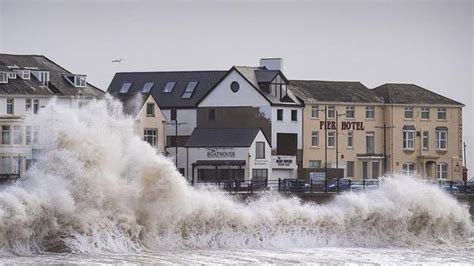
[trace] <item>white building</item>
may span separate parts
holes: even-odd
[[[54,97],[59,102],[75,106],[79,106],[94,98],[102,97],[104,92],[86,82],[86,75],[71,73],[44,56],[40,55],[22,55],[0,54],[0,123],[1,131],[0,152],[1,162],[0,167],[1,171],[0,180],[16,178],[29,168],[33,161],[33,145],[36,141],[38,129],[33,128],[30,123],[25,122],[27,117],[31,117],[32,121],[35,115]]]

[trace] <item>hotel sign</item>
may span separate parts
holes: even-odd
[[[278,156],[272,156],[272,168],[277,169],[292,169],[296,168],[296,157],[294,156],[280,156],[276,155]]]
[[[365,126],[364,126],[363,122],[359,122],[355,121],[354,122],[350,121],[341,121],[340,126],[339,124],[339,129],[344,130],[365,130]],[[325,129],[330,130],[336,130],[336,122],[334,121],[321,121],[320,124],[320,128],[321,130]]]
[[[231,150],[220,149],[214,148],[208,148],[207,155],[208,158],[235,158],[235,151]]]

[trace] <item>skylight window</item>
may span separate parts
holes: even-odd
[[[192,95],[196,87],[198,82],[196,81],[193,81],[189,82],[182,96],[183,99],[187,99],[191,98]]]
[[[165,93],[171,93],[173,90],[175,86],[176,82],[168,82],[165,87],[163,91]]]
[[[120,90],[119,89],[119,93],[128,93],[128,92],[130,88],[132,83],[123,83],[123,84]]]
[[[154,85],[154,82],[148,82],[144,84],[142,91],[142,93],[149,93]]]

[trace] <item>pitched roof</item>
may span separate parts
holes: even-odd
[[[185,145],[185,147],[250,147],[258,133],[261,131],[257,128],[195,128],[192,133]]]
[[[5,95],[24,95],[65,96],[75,96],[98,97],[102,97],[105,93],[96,87],[88,83],[82,88],[75,87],[65,79],[64,75],[71,74],[72,73],[60,66],[43,55],[26,55],[0,54],[0,65],[7,66],[15,66],[21,69],[28,68],[35,68],[30,71],[39,70],[49,71],[50,75],[50,81],[48,86],[43,86],[40,81],[31,75],[29,80],[24,80],[18,77],[15,79],[9,79],[8,83],[4,84],[0,84],[0,94]]]
[[[373,90],[379,97],[383,97],[385,103],[398,104],[436,104],[459,105],[464,105],[461,103],[453,100],[446,97],[433,92],[414,84],[394,83],[387,83],[380,86],[373,89]]]
[[[234,69],[238,72],[263,96],[273,105],[301,105],[300,100],[294,95],[292,91],[288,90],[287,93],[287,97],[279,99],[264,89],[260,88],[259,82],[268,82],[272,80],[276,75],[280,73],[283,79],[287,80],[280,71],[270,70],[265,69],[267,68],[261,67],[234,66]],[[269,81],[263,81],[264,78]],[[268,78],[273,75],[272,79]],[[269,73],[262,74],[267,71]],[[259,80],[259,77],[262,78],[262,80]]]
[[[128,72],[116,73],[107,91],[113,95],[133,95],[141,92],[145,83],[153,82],[154,84],[150,92],[161,109],[174,108],[174,107],[187,108],[195,107],[200,100],[213,88],[217,85],[222,78],[226,75],[227,71],[175,71],[171,72]],[[188,83],[196,80],[198,83],[192,95],[189,99],[183,99],[182,96]],[[162,92],[168,82],[176,82],[174,89],[170,92]],[[118,93],[124,83],[132,83],[128,93]]]
[[[373,91],[369,89],[361,83],[356,81],[355,82],[349,81],[332,81],[310,80],[290,80],[289,87],[295,94],[299,98],[306,103],[319,101],[324,102],[340,102],[363,103],[382,103],[382,102]]]

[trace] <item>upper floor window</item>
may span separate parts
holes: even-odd
[[[413,126],[404,126],[403,129],[403,149],[413,150],[414,149],[415,135],[416,130],[415,129]]]
[[[448,129],[445,127],[437,127],[435,133],[436,131],[436,148],[439,150],[446,150],[447,148],[447,139]]]
[[[25,80],[29,80],[31,76],[31,74],[30,70],[22,70],[21,73],[21,78]]]
[[[119,93],[128,93],[130,88],[132,84],[133,83],[123,83],[121,89],[120,87]]]
[[[270,93],[274,96],[280,100],[281,99],[286,96],[287,92],[287,87],[286,83],[283,78],[279,75],[277,75],[274,80],[270,83]]]
[[[146,115],[149,116],[154,116],[155,114],[155,109],[154,111],[155,105],[154,103],[147,103],[146,108]]]
[[[216,109],[212,108],[208,109],[208,120],[211,121],[215,121],[216,119]]]
[[[38,113],[39,107],[39,99],[34,99],[33,102],[33,113],[36,114]]]
[[[6,145],[10,144],[10,126],[8,125],[2,125],[2,130],[1,134],[2,134],[1,138],[2,142],[1,144]]]
[[[17,75],[15,72],[9,72],[8,77],[10,79],[16,79]]]
[[[50,80],[50,75],[49,71],[40,71],[39,74],[39,81],[43,84],[41,85],[47,86]]]
[[[430,118],[430,108],[421,108],[421,119],[424,120],[429,120]]]
[[[6,113],[9,114],[14,114],[14,99],[12,98],[8,98],[7,100],[7,104],[6,108],[7,106]]]
[[[25,99],[25,111],[28,112],[31,110],[32,106],[32,99]]]
[[[163,90],[164,93],[171,93],[173,90],[176,84],[176,82],[167,82],[167,84],[166,84],[164,89]]]
[[[327,106],[327,118],[335,118],[335,106]]]
[[[311,117],[314,118],[319,118],[319,105],[313,105],[311,108]]]
[[[6,72],[0,72],[0,83],[8,83],[8,73]]]
[[[13,128],[13,132],[14,132],[13,136],[14,144],[17,145],[22,145],[23,143],[23,126],[21,125],[14,125]]]
[[[373,106],[367,106],[366,109],[366,118],[369,119],[374,119],[375,115],[375,110],[374,112],[375,107]]]
[[[447,116],[446,108],[438,108],[437,111],[437,116],[438,120],[446,120]]]
[[[277,121],[283,121],[283,109],[277,109]]]
[[[369,153],[367,154],[374,153],[374,132],[367,132],[366,135],[366,152]]]
[[[142,93],[149,93],[154,85],[154,82],[148,82],[146,83],[145,83],[142,89]]]
[[[355,107],[353,106],[347,106],[346,109],[346,118],[355,118]]]
[[[437,179],[447,179],[448,171],[448,165],[445,163],[441,163],[436,165],[436,175]]]
[[[352,148],[353,146],[353,131],[348,131],[347,134],[347,146],[348,148]]]
[[[265,142],[256,142],[256,159],[265,159]]]
[[[291,121],[298,121],[298,114],[297,110],[291,110]]]
[[[76,75],[74,79],[74,85],[77,87],[85,87],[86,85],[86,76],[82,75]]]
[[[311,146],[316,147],[320,146],[319,145],[319,132],[317,131],[312,131],[311,138]]]
[[[309,160],[309,168],[321,168],[321,160]]]
[[[415,164],[411,162],[408,162],[403,164],[403,174],[409,176],[413,176],[415,173]]]
[[[335,131],[328,131],[327,134],[327,147],[329,147],[334,148],[335,146]]]
[[[189,82],[182,96],[183,99],[187,99],[191,98],[192,95],[198,83],[197,81],[192,81],[190,82]]]
[[[429,150],[429,131],[423,131],[422,142],[422,146],[423,150]]]
[[[152,147],[156,147],[157,145],[157,129],[149,128],[148,129],[144,129],[144,141],[148,142]]]
[[[405,107],[404,112],[404,118],[407,119],[413,119],[413,107]]]

